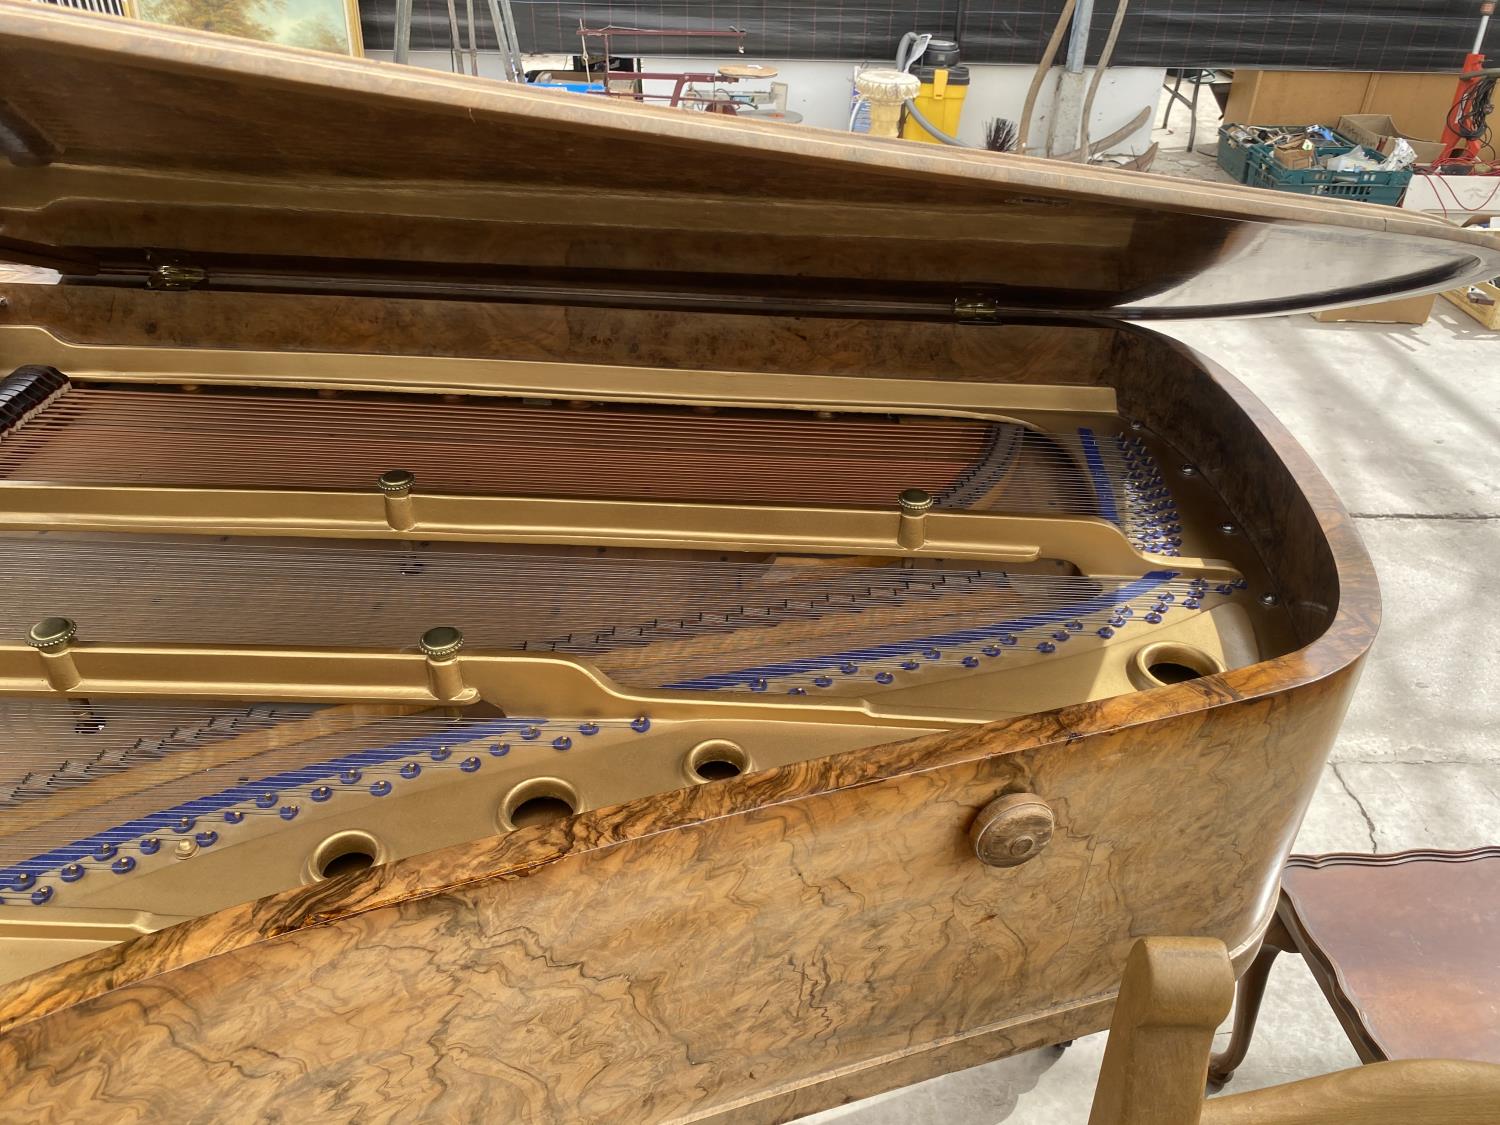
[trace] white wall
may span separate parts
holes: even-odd
[[[414,51],[409,52],[409,64],[427,69],[450,72],[454,70],[452,54],[448,50]],[[504,80],[504,72],[498,51],[479,51],[479,69],[481,77]],[[393,61],[393,51],[368,50],[365,57],[387,62]],[[467,68],[467,56],[463,56],[459,64],[461,68]],[[461,71],[467,75],[467,69]]]
[[[1035,70],[1034,66],[980,65],[971,67],[971,85],[958,138],[976,145],[984,144],[985,121],[998,117],[1018,120]],[[1159,68],[1109,68],[1104,75],[1091,112],[1089,137],[1099,139],[1126,125],[1145,106],[1155,112],[1165,71]],[[1045,80],[1032,115],[1028,145],[1045,145],[1051,128],[1060,68],[1054,68]],[[1138,154],[1150,147],[1151,120],[1149,116],[1145,125],[1111,148],[1112,152]],[[1065,152],[1078,147],[1075,138],[1058,141],[1055,151]]]
[[[848,126],[854,64],[847,62],[758,60],[778,69],[776,81],[788,84],[787,108],[801,114],[806,125],[843,130]],[[974,146],[983,146],[987,120],[994,118],[1018,119],[1035,69],[1029,66],[978,64],[969,66],[971,80],[957,137]],[[1101,138],[1126,124],[1144,107],[1156,107],[1164,72],[1161,68],[1111,68],[1105,75],[1093,108],[1089,135]],[[1045,143],[1053,115],[1059,69],[1055,68],[1045,81],[1033,115],[1029,138],[1032,145]],[[725,63],[750,60],[730,56],[722,58],[650,58],[643,61],[646,70],[708,72]],[[451,70],[451,54],[446,51],[411,52],[412,64],[439,70]],[[1147,124],[1112,150],[1131,154],[1144,151],[1150,144],[1150,119]],[[501,78],[498,54],[480,53],[481,76]],[[769,90],[770,80],[741,82],[726,88],[733,91]],[[644,85],[647,93],[670,94],[673,83],[655,80]],[[370,57],[390,59],[390,52],[370,52]],[[1058,147],[1059,152],[1075,147],[1072,141]]]
[[[847,129],[851,105],[850,98],[855,64],[844,62],[760,60],[778,69],[777,81],[789,85],[787,108],[802,114],[805,124],[842,130]],[[978,64],[969,67],[971,81],[957,138],[975,146],[983,145],[987,121],[993,118],[1018,120],[1035,68],[1026,66]],[[1152,68],[1112,68],[1106,73],[1095,101],[1090,130],[1092,137],[1102,137],[1125,125],[1145,106],[1157,106],[1164,70]],[[1058,69],[1046,78],[1033,115],[1030,133],[1032,144],[1045,142],[1051,121]],[[652,58],[645,63],[648,70],[677,71],[710,71],[731,59]],[[1118,152],[1142,152],[1150,143],[1149,124],[1115,148]],[[769,81],[743,82],[727,88],[732,91],[769,89]],[[672,83],[648,82],[645,92],[669,94]]]

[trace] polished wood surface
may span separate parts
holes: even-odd
[[[1500,1120],[1500,1066],[1452,1059],[1426,1059],[1379,1063],[1247,1093],[1203,1101],[1204,1073],[1214,1032],[1227,1010],[1234,984],[1229,962],[1222,944],[1205,939],[1147,938],[1137,942],[1128,959],[1097,1087],[1090,1125],[1386,1125],[1493,1125]]]
[[[1500,1062],[1500,850],[1493,847],[1464,852],[1412,851],[1389,856],[1349,855],[1293,856],[1282,878],[1289,930],[1346,1023],[1356,1019],[1367,1047],[1380,1058],[1448,1057]]]
[[[9,1113],[75,1118],[82,1089],[119,1089],[121,1101],[94,1101],[101,1113],[140,1103],[169,1115],[226,1088],[248,1115],[292,1101],[314,1116],[347,1108],[454,1119],[488,1110],[507,1120],[603,1121],[684,1119],[992,1027],[1017,1032],[1028,1018],[1106,997],[1135,931],[1197,930],[1241,944],[1254,938],[1261,890],[1256,873],[1275,859],[1297,827],[1286,787],[1311,788],[1321,761],[1276,741],[1290,716],[1312,737],[1330,737],[1344,702],[1341,677],[1299,709],[1270,698],[1239,707],[1245,721],[1207,740],[1204,713],[1088,736],[1106,712],[1077,709],[1019,724],[836,757],[609,810],[393,865],[378,872],[220,913],[38,975],[6,992],[0,1056]],[[981,865],[966,845],[968,823],[989,796],[1022,784],[1048,796],[1060,822],[1045,852],[1018,868]],[[1211,777],[1222,790],[1208,806],[1183,798],[1172,817],[1158,809],[1161,792],[1185,792],[1184,775]],[[404,1081],[385,1088],[377,1076],[395,1066]],[[1274,774],[1258,768],[1273,753],[1282,763]],[[1228,699],[1206,685],[1198,699]]]
[[[8,64],[4,89],[12,122],[27,121],[52,147],[38,155],[57,164],[135,169],[146,173],[265,174],[267,152],[275,152],[279,176],[408,180],[414,172],[459,184],[516,184],[551,190],[586,184],[619,185],[636,194],[691,195],[703,201],[737,194],[740,181],[757,184],[759,194],[848,202],[848,184],[828,175],[819,158],[849,161],[871,173],[860,194],[865,202],[910,203],[922,178],[939,175],[952,206],[994,201],[997,184],[1017,195],[1041,191],[1093,197],[1104,215],[1141,204],[1266,220],[1286,217],[1377,231],[1404,227],[1438,236],[1437,220],[1347,204],[1021,157],[997,160],[989,151],[883,142],[817,129],[789,130],[775,124],[565,95],[535,88],[264,45],[221,36],[43,10],[5,0],[0,56]],[[63,81],[71,60],[91,61],[95,80],[70,86]],[[829,211],[784,214],[811,232]],[[628,139],[637,158],[620,168],[617,146]],[[1484,237],[1450,229],[1452,241],[1486,245]],[[732,153],[737,159],[732,178],[712,158]],[[1014,225],[1013,212],[993,215],[990,221]],[[386,143],[393,134],[408,141],[399,148]],[[585,226],[591,215],[571,216]]]
[[[1227,1081],[1248,1050],[1270,967],[1279,951],[1302,954],[1362,1061],[1442,1057],[1500,1063],[1500,960],[1495,953],[1500,934],[1500,847],[1461,852],[1413,851],[1387,855],[1336,854],[1291,857],[1283,876],[1278,918],[1252,968],[1241,981],[1234,1034],[1226,1052],[1214,1060],[1214,1080]]]
[[[1117,329],[1107,326],[1070,326],[1065,332],[1051,326],[1012,324],[981,328],[960,324],[909,324],[850,319],[672,313],[543,305],[478,304],[428,300],[172,292],[87,287],[13,284],[0,288],[8,303],[0,309],[0,324],[42,324],[67,341],[167,347],[234,347],[285,351],[377,352],[420,356],[460,356],[682,368],[689,383],[694,371],[717,370],[1021,383],[1101,384]]]
[[[527,829],[484,849],[457,849],[390,867],[346,890],[330,886],[215,916],[37,977],[10,992],[12,1106],[66,1116],[70,1091],[110,1073],[121,1088],[168,1113],[182,1110],[185,1086],[157,1081],[157,1062],[181,1061],[209,1086],[273,1104],[275,1081],[257,1078],[244,1089],[215,1076],[248,1053],[292,1059],[318,1083],[362,1089],[407,1055],[404,1029],[418,1011],[528,1011],[529,996],[567,996],[576,1015],[642,973],[656,1002],[630,1050],[597,1079],[601,1047],[557,1044],[514,1056],[525,1029],[499,1021],[471,1034],[419,1022],[415,1041],[429,1044],[400,1090],[371,1093],[367,1105],[460,1115],[485,1096],[534,1121],[640,1115],[630,1090],[653,1089],[647,1116],[767,1122],[1104,1026],[1117,968],[1135,932],[1214,933],[1250,955],[1274,894],[1274,877],[1311,791],[1379,614],[1373,574],[1332,493],[1270,414],[1200,358],[1147,332],[1100,326],[964,326],[710,316],[433,302],[114,291],[39,287],[16,291],[5,315],[84,340],[296,347],[471,354],[828,374],[1114,384],[1124,413],[1150,424],[1232,502],[1312,644],[1282,660],[1127,700],[989,728],[981,739],[942,739],[839,758],[574,818],[569,829]],[[996,795],[1033,790],[1054,808],[1059,830],[1042,855],[1012,873],[982,867],[966,838],[974,815]],[[82,1036],[100,1047],[140,1033],[138,1000],[168,998],[183,1040],[81,1064],[62,1045]],[[473,946],[489,946],[489,934],[520,935],[510,962],[468,975]],[[266,1019],[247,1026],[232,995],[254,978],[267,988]],[[744,905],[725,904],[697,886],[706,871],[744,893]],[[410,977],[432,947],[451,982]],[[640,931],[634,960],[619,956],[621,925]],[[1022,889],[983,881],[981,871],[1000,879],[1032,873]],[[337,993],[316,985],[344,957]],[[683,1041],[713,1043],[698,1062],[684,1053]],[[738,940],[703,962],[719,931]],[[502,970],[509,990],[474,993]],[[491,1076],[498,1057],[512,1057],[504,1083]],[[633,923],[646,901],[659,925]],[[1181,865],[1181,854],[1207,855],[1203,866]],[[679,936],[682,915],[702,919]]]
[[[1500,270],[1500,241],[1417,213],[1072,164],[647,107],[196,34],[0,1],[0,90],[12,167],[0,166],[7,254],[76,275],[141,280],[158,265],[207,269],[210,288],[304,287],[312,293],[375,280],[384,294],[444,286],[471,298],[477,286],[589,289],[615,304],[668,292],[695,309],[732,296],[746,312],[763,313],[769,301],[838,309],[851,303],[951,317],[955,303],[977,292],[1007,309],[1156,316],[1319,307],[1461,284]],[[1299,269],[1311,252],[1319,256],[1318,271]]]
[[[1176,470],[1188,466],[1228,501],[1246,535],[1274,574],[1279,598],[1305,642],[1321,636],[1342,616],[1372,636],[1379,623],[1378,583],[1353,525],[1312,464],[1268,409],[1220,370],[1187,347],[1143,331],[1122,331],[1115,336],[1111,367],[1122,413],[1169,437],[1183,456]],[[1273,441],[1282,456],[1267,459],[1263,442]],[[1343,554],[1351,549],[1363,562],[1352,569]],[[1205,368],[1214,375],[1210,380],[1196,376]],[[1318,479],[1319,488],[1309,488],[1309,477]]]
[[[1249,1093],[1216,1097],[1205,1104],[1200,1125],[1343,1125],[1496,1125],[1500,1120],[1500,1066],[1459,1060],[1423,1059],[1372,1064]]]

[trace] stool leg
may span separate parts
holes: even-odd
[[[1211,1057],[1208,1072],[1209,1086],[1215,1090],[1228,1082],[1247,1054],[1272,965],[1280,953],[1295,949],[1278,916],[1273,919],[1259,952],[1237,986],[1231,1039],[1225,1051]]]
[[[1197,106],[1202,87],[1202,82],[1193,82],[1193,92],[1190,107],[1190,127],[1187,151],[1191,152],[1195,149],[1197,118]]]
[[[1162,130],[1167,128],[1172,110],[1176,102],[1180,97],[1180,88],[1182,80],[1182,73],[1179,71],[1177,75],[1175,84],[1171,91],[1171,96],[1168,101],[1163,117],[1161,126]],[[1164,89],[1166,85],[1164,81],[1163,85]]]

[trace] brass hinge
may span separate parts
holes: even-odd
[[[202,286],[207,280],[207,273],[203,268],[175,263],[165,263],[155,267],[147,277],[147,288],[158,290],[187,290]]]
[[[959,297],[954,300],[954,312],[957,319],[961,321],[996,322],[1001,318],[998,307],[994,299],[977,297]]]

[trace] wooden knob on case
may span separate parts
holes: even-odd
[[[970,837],[976,856],[987,865],[999,867],[1013,867],[1029,861],[1041,852],[1051,839],[1055,822],[1052,810],[1042,798],[1029,792],[1005,795],[992,801],[981,810],[970,829]]]

